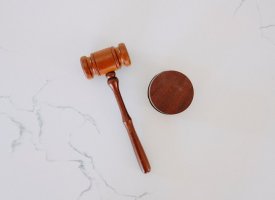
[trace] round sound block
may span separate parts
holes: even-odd
[[[193,99],[194,92],[192,84],[190,80],[183,74],[177,71],[165,71],[156,75],[151,81],[148,88],[148,97],[152,106],[158,111],[164,114],[176,114],[181,112],[188,108],[191,103]]]

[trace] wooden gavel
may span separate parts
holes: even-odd
[[[134,128],[132,120],[127,111],[120,93],[119,86],[119,81],[114,71],[121,68],[122,65],[129,66],[131,63],[129,55],[126,48],[125,44],[121,43],[116,47],[110,47],[93,53],[88,57],[84,56],[80,59],[83,71],[88,79],[92,79],[96,75],[104,75],[108,78],[107,82],[114,94],[118,104],[122,117],[123,122],[126,128],[132,144],[134,150],[139,164],[143,172],[147,173],[151,171],[150,165],[144,150]]]

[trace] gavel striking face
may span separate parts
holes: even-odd
[[[88,79],[92,79],[96,75],[106,75],[108,84],[112,90],[118,103],[122,118],[122,120],[126,128],[132,144],[134,150],[139,164],[143,172],[146,173],[150,172],[151,168],[145,152],[137,135],[130,116],[127,111],[120,93],[119,86],[119,82],[116,76],[114,71],[121,68],[122,65],[129,66],[131,63],[129,55],[126,48],[125,44],[121,43],[116,47],[110,47],[93,53],[88,57],[84,56],[80,59],[83,71]]]

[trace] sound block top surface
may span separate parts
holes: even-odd
[[[190,105],[193,99],[194,93],[193,87],[191,81],[185,75],[180,72],[176,71],[165,71],[156,75],[151,81],[148,88],[148,97],[152,106],[158,111],[164,114],[176,114],[181,112],[187,109]]]

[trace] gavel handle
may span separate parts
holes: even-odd
[[[115,76],[115,72],[110,72],[105,75],[108,79],[108,84],[112,90],[116,98],[122,117],[123,122],[126,128],[132,144],[134,150],[139,164],[143,172],[146,173],[150,172],[151,169],[150,164],[143,148],[139,139],[137,135],[130,116],[129,115],[123,101],[119,88],[119,81],[117,77]]]

